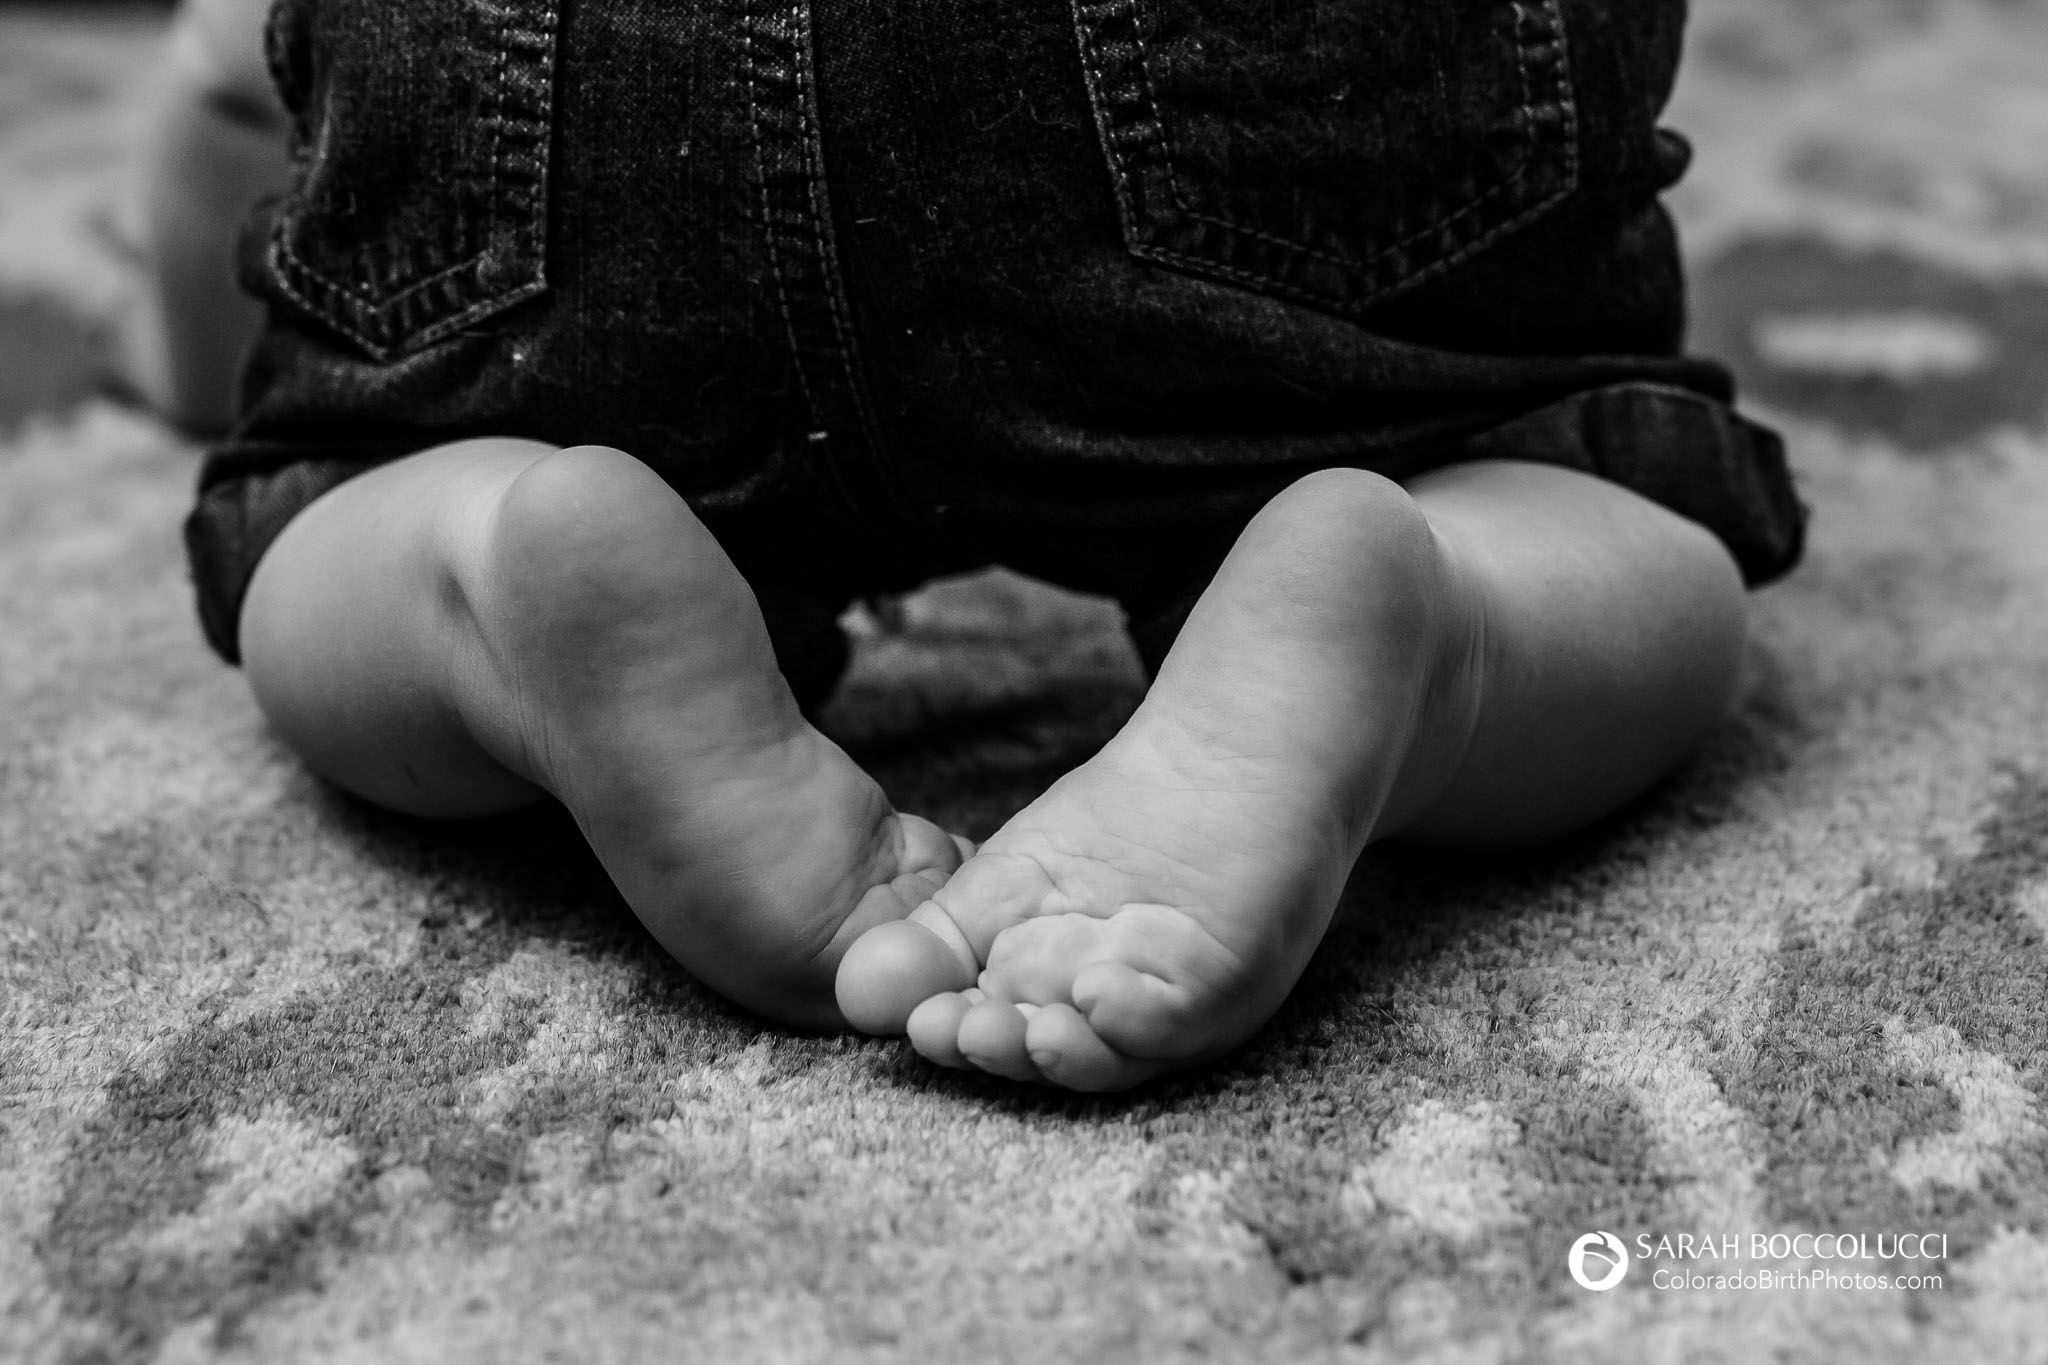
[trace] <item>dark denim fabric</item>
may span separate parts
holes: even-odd
[[[1306,472],[1346,464],[1401,478],[1463,458],[1506,456],[1573,465],[1632,487],[1715,530],[1756,583],[1797,560],[1804,520],[1775,437],[1734,414],[1726,372],[1682,353],[1683,283],[1671,225],[1657,198],[1685,169],[1686,144],[1656,126],[1680,52],[1680,0],[732,0],[282,0],[272,23],[273,66],[297,122],[298,186],[247,234],[244,277],[271,306],[236,437],[208,458],[187,536],[209,639],[233,659],[238,607],[256,561],[290,516],[343,478],[426,445],[482,433],[621,446],[688,498],[760,592],[784,663],[814,697],[837,667],[831,617],[850,598],[993,562],[1126,600],[1147,654],[1156,655],[1237,531],[1266,499]]]

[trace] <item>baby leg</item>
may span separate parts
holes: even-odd
[[[837,992],[848,1019],[871,1032],[906,1031],[921,1053],[940,1063],[1090,1090],[1118,1088],[1219,1055],[1243,1041],[1275,1012],[1323,936],[1353,862],[1368,840],[1397,835],[1480,843],[1537,841],[1578,827],[1638,793],[1677,763],[1725,710],[1734,686],[1743,631],[1743,590],[1733,559],[1706,530],[1618,486],[1553,466],[1488,461],[1444,469],[1401,487],[1366,472],[1330,471],[1301,480],[1269,503],[1245,530],[1182,630],[1144,703],[1110,744],[1004,826],[908,921],[874,929],[842,961]]]
[[[391,809],[446,818],[500,812],[553,794],[569,809],[630,905],[658,940],[709,986],[779,1021],[821,1027],[839,1022],[830,985],[838,958],[860,932],[927,899],[960,861],[961,846],[926,821],[894,813],[876,783],[804,719],[778,669],[755,597],[710,533],[653,471],[617,450],[483,439],[444,446],[381,466],[326,493],[291,522],[259,563],[242,611],[239,640],[255,697],[278,734],[323,776]]]

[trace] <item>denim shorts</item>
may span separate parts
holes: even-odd
[[[1657,125],[1680,55],[1684,0],[628,0],[278,0],[268,35],[272,70],[295,123],[296,183],[253,217],[241,248],[244,281],[269,305],[235,436],[209,454],[186,535],[208,639],[234,660],[239,606],[257,561],[290,517],[345,478],[428,445],[483,434],[618,446],[649,464],[698,512],[759,592],[785,669],[814,698],[838,667],[833,619],[851,599],[994,563],[1122,600],[1154,657],[1239,530],[1268,498],[1307,472],[1349,465],[1400,479],[1462,459],[1508,457],[1572,466],[1620,483],[1712,529],[1755,584],[1797,560],[1805,522],[1776,437],[1734,413],[1727,372],[1682,352],[1683,280],[1672,225],[1658,198],[1685,170],[1687,144]]]

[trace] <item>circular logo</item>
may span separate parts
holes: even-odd
[[[1568,1258],[1568,1268],[1575,1281],[1585,1289],[1596,1292],[1608,1290],[1619,1284],[1626,1275],[1629,1267],[1629,1253],[1621,1239],[1608,1232],[1592,1232],[1579,1237],[1571,1247]]]

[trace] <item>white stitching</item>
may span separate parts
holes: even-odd
[[[285,296],[378,358],[437,340],[546,289],[537,260],[528,281],[493,292],[482,277],[494,251],[504,185],[502,164],[514,10],[505,5],[498,33],[490,159],[490,182],[483,248],[442,269],[414,280],[395,292],[379,293],[334,277],[305,260],[294,248],[287,228],[303,211],[303,194],[296,192],[273,226],[270,244],[271,274]],[[472,271],[488,295],[456,313],[439,319],[394,342],[373,339],[371,334],[388,335],[397,316],[421,294]],[[548,5],[545,36],[551,51],[541,66],[550,88],[554,78],[552,47],[558,24],[558,10]],[[311,297],[315,292],[361,317],[343,318]],[[527,219],[536,211],[530,199],[512,207]],[[522,236],[530,234],[530,223],[523,221],[506,231]]]
[[[1174,204],[1184,218],[1244,238],[1260,241],[1339,267],[1368,270],[1429,236],[1447,234],[1528,180],[1525,166],[1449,214],[1404,236],[1368,256],[1337,253],[1194,209],[1182,185],[1170,131],[1161,111],[1141,0],[1127,0],[1139,65],[1156,133],[1154,141]],[[1134,253],[1216,273],[1239,282],[1270,285],[1307,300],[1352,307],[1434,275],[1461,262],[1549,209],[1571,192],[1577,177],[1576,119],[1563,46],[1558,0],[1539,0],[1551,18],[1552,46],[1557,48],[1560,121],[1564,135],[1563,186],[1429,264],[1355,298],[1292,285],[1206,257],[1148,243],[1133,247]],[[1532,149],[1541,142],[1530,83],[1530,53],[1522,32],[1533,16],[1521,0],[1509,0],[1516,14],[1517,62],[1523,97],[1519,107],[1526,130],[1525,144]],[[1125,157],[1105,135],[1104,143],[1120,182],[1130,179]],[[1155,220],[1154,231],[1172,226]],[[1132,227],[1135,211],[1125,222]]]
[[[764,137],[760,120],[760,95],[758,66],[754,51],[754,26],[757,21],[757,14],[749,6],[742,23],[741,55],[747,82],[749,124],[760,196],[764,239],[769,256],[770,273],[774,279],[778,307],[791,348],[792,364],[809,413],[815,422],[819,411],[800,354],[801,346],[796,330],[769,190]]]
[[[815,119],[815,89],[806,21],[804,41],[795,44],[808,196],[816,229],[822,289],[826,297],[841,355],[841,362],[869,448],[870,458],[879,461],[881,445],[879,419],[866,388],[856,337],[847,314],[821,160],[822,132]]]

